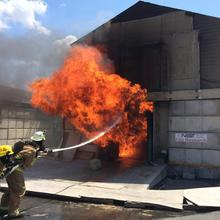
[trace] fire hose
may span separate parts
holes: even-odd
[[[114,123],[105,130],[101,132],[96,136],[86,141],[76,145],[64,148],[51,149],[49,152],[53,153],[56,152],[64,151],[74,149],[79,148],[88,144],[95,141],[96,140],[103,136],[113,128],[120,122],[121,118],[119,117]]]
[[[99,134],[92,138],[86,141],[76,145],[64,148],[50,149],[45,150],[47,151],[40,152],[43,153],[37,156],[38,157],[46,156],[49,153],[54,153],[56,152],[69,150],[79,148],[88,144],[96,140],[104,135],[117,125],[120,122],[121,118],[118,118],[113,124],[103,131],[99,133]],[[23,165],[22,161],[15,161],[11,160],[9,164],[7,166],[3,172],[0,176],[0,179],[6,178],[18,168],[22,166]]]

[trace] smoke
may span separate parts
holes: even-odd
[[[76,36],[70,35],[63,38],[59,36],[40,35],[35,33],[19,36],[11,36],[1,33],[0,36],[0,84],[3,85],[23,89],[27,89],[29,83],[38,78],[41,77],[47,76],[56,70],[62,64],[65,57],[68,53],[70,46],[70,44],[77,40]]]

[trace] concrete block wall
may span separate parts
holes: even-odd
[[[75,159],[91,159],[95,156],[97,155],[98,147],[98,146],[91,143],[92,144],[87,144],[87,145],[80,148],[66,151],[61,152],[57,155],[58,157],[59,158],[65,161],[72,161]],[[66,118],[63,122],[64,131],[63,132],[63,137],[62,148],[73,146],[81,143],[89,139],[85,138],[84,138],[82,134],[78,131],[69,123],[67,119]]]
[[[169,138],[168,144],[169,148],[169,160],[170,164],[183,165],[189,166],[193,167],[220,168],[220,100],[204,100],[182,101],[174,101],[170,102],[169,111],[169,132],[168,130]],[[180,133],[205,134],[207,138],[207,141],[201,142],[180,142],[175,139],[175,133]]]
[[[13,145],[16,142],[20,140],[27,140],[32,136],[35,131],[40,130],[46,130],[47,135],[47,139],[46,143],[48,147],[55,148],[57,147],[61,137],[62,137],[62,128],[61,119],[47,115],[38,110],[32,108],[28,105],[17,104],[13,103],[14,104],[8,104],[2,103],[0,110],[0,145],[3,144]]]

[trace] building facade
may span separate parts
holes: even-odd
[[[116,69],[116,73],[126,78],[134,83],[138,83],[148,90],[149,95],[148,99],[154,102],[155,108],[151,125],[153,127],[152,144],[147,146],[150,154],[149,160],[154,160],[162,155],[166,155],[171,168],[169,173],[189,178],[220,178],[220,61],[220,19],[187,11],[147,3],[140,1],[112,19],[77,41],[76,43],[80,43],[92,45],[105,45],[108,51],[108,55],[114,62]]]
[[[51,148],[55,148],[59,147],[63,132],[62,131],[62,126],[61,119],[57,117],[53,117],[45,114],[39,110],[31,107],[30,102],[30,93],[17,89],[1,86],[0,87],[0,145],[6,144],[11,145],[20,140],[29,140],[35,131],[41,130],[45,130],[47,135],[46,145]]]

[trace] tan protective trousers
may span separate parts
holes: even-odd
[[[9,215],[19,210],[19,206],[21,201],[21,199],[24,195],[26,190],[25,187],[25,182],[23,172],[20,168],[17,168],[13,173],[9,175],[6,179],[8,185],[8,189],[3,195],[1,199],[1,206],[4,207],[8,207],[8,213]]]

